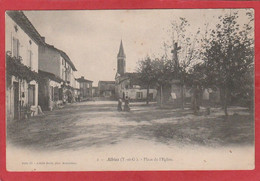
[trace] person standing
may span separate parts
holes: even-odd
[[[118,100],[118,106],[117,110],[120,111],[122,111],[122,99],[120,97]]]
[[[127,96],[125,98],[124,111],[125,111],[129,112],[130,110],[129,104],[129,100]]]

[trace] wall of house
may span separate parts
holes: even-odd
[[[19,52],[18,54],[22,59],[21,63],[32,68],[30,69],[38,73],[38,46],[35,41],[18,26],[7,14],[6,16],[6,20],[5,47],[6,51],[10,51],[14,57],[14,39],[18,40],[18,46]],[[28,100],[28,89],[29,85],[35,85],[34,98],[34,105],[30,105],[35,109],[35,116],[38,112],[37,108],[38,104],[38,83],[35,81],[27,82],[24,80],[19,80],[17,77],[11,76],[7,79],[10,81],[6,88],[6,111],[8,119],[14,119],[14,87],[13,89],[14,82],[18,83],[19,88],[18,95],[19,107],[29,104]]]
[[[125,96],[128,96],[130,99],[135,100],[145,100],[147,97],[147,89],[127,89],[123,92],[125,92]],[[149,89],[149,94],[153,94],[153,99],[155,99],[157,94],[157,90],[155,89]],[[142,96],[139,96],[140,95]]]
[[[61,57],[60,54],[55,50],[51,48],[44,46],[40,46],[39,49],[39,69],[46,72],[52,73],[57,76],[61,78],[62,78],[61,75],[60,67],[61,59],[60,61]]]
[[[40,105],[42,110],[44,111],[49,110],[49,103],[50,105],[49,98],[49,79],[47,78],[42,78],[40,82],[39,83],[39,105]]]
[[[92,87],[92,96],[95,97],[99,96],[99,94],[98,87]]]
[[[26,80],[18,79],[17,77],[13,76],[11,76],[11,82],[10,86],[7,86],[6,89],[6,108],[7,118],[12,119],[14,118],[14,89],[13,85],[14,83],[18,83],[18,97],[19,105],[22,107],[29,105],[29,95],[28,88],[29,90],[29,85],[33,85],[35,87],[34,94],[34,104],[30,105],[32,108],[33,109],[35,110],[34,115],[37,115],[38,113],[38,83],[35,81],[31,81],[29,84]]]
[[[43,111],[50,110],[52,110],[60,104],[62,104],[62,97],[60,100],[61,95],[59,95],[60,93],[59,89],[61,88],[61,84],[58,82],[51,80],[50,79],[46,77],[47,78],[43,78],[39,83],[39,104],[41,107]],[[56,89],[59,91],[55,93],[54,89]]]
[[[37,72],[38,72],[38,46],[35,41],[20,28],[7,14],[6,17],[6,28],[5,39],[6,47],[5,45],[6,51],[11,51],[13,56],[14,52],[13,51],[13,39],[18,39],[19,41],[19,56],[23,57],[22,58],[22,63],[27,66],[30,67],[31,67],[31,69]],[[29,51],[33,52],[32,53],[31,63],[30,65],[29,56]],[[17,27],[17,31],[15,30],[15,26]]]
[[[115,88],[115,94],[117,98],[123,98],[123,93],[127,87],[128,88],[130,85],[130,80],[123,76],[119,76],[121,77],[116,78],[116,82],[120,82],[121,83],[116,83]]]
[[[80,93],[83,98],[92,97],[92,82],[80,82]]]
[[[80,89],[80,84],[75,78],[75,87],[76,89]]]
[[[61,84],[58,82],[51,80],[49,80],[49,92],[48,90],[49,94],[49,110],[52,110],[59,106],[61,103],[62,105],[63,100],[62,99],[58,99],[60,98],[60,94],[59,96],[60,92],[59,89],[61,88]],[[54,90],[55,88],[57,92],[55,94],[55,90]]]
[[[73,71],[71,74],[70,82],[70,86],[74,88],[76,88],[76,83]]]
[[[60,57],[59,64],[60,78],[65,81],[65,77],[66,77],[65,73],[66,67],[65,66],[66,62],[64,58],[61,56]]]
[[[67,82],[69,81],[69,85],[72,87],[75,87],[75,80],[74,71],[72,69],[71,65],[67,63],[65,59],[61,56],[60,55],[59,70],[60,74],[60,78]]]
[[[88,82],[88,96],[91,97],[92,97],[92,82]]]
[[[99,96],[108,97],[115,98],[115,83],[105,82],[101,82],[101,80],[98,84],[98,87],[95,89],[98,89],[99,95]],[[92,91],[92,95],[95,96],[93,95],[97,96],[97,94],[93,88],[94,91]]]

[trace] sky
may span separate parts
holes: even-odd
[[[40,34],[45,37],[47,43],[53,45],[57,48],[65,51],[76,67],[77,71],[74,74],[76,78],[83,76],[87,79],[94,81],[94,86],[96,86],[100,80],[114,80],[117,68],[117,54],[119,50],[120,42],[122,39],[126,58],[126,72],[132,72],[136,71],[138,61],[144,58],[148,55],[157,57],[163,55],[164,51],[163,44],[165,42],[170,43],[170,36],[171,22],[182,17],[186,18],[190,24],[188,31],[195,34],[199,27],[202,32],[206,22],[211,27],[215,26],[217,22],[217,17],[222,14],[229,11],[220,9],[194,10],[178,10],[173,10],[76,10],[42,11],[24,11],[25,14]]]

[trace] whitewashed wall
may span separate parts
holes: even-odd
[[[9,51],[13,53],[13,38],[15,38],[19,40],[19,56],[21,56],[23,64],[31,68],[33,71],[38,72],[38,46],[34,40],[20,28],[18,24],[16,24],[6,13],[6,20],[5,47],[5,52]],[[29,84],[24,80],[18,80],[16,77],[12,76],[11,81],[11,86],[6,89],[6,109],[7,117],[11,119],[14,117],[14,101],[13,82],[18,82],[19,84],[19,100],[21,101],[22,105],[28,104],[28,85]],[[36,108],[38,104],[38,84],[36,81],[32,81],[28,83],[30,84],[35,86],[35,105],[31,105]],[[29,50],[31,50],[32,54],[32,60],[31,65],[33,66],[30,66],[28,49]],[[36,109],[36,115],[39,111]],[[22,93],[24,93],[24,97],[22,97]],[[17,31],[16,32],[15,27],[17,27]]]
[[[7,14],[6,17],[6,32],[5,36],[6,44],[6,51],[11,51],[13,55],[13,42],[12,44],[13,38],[19,39],[20,46],[19,51],[19,55],[23,58],[22,63],[27,66],[31,66],[29,64],[28,58],[29,58],[28,50],[31,50],[32,52],[32,65],[31,69],[37,72],[38,72],[38,46],[35,41],[21,29]],[[14,27],[16,26],[18,27],[18,31],[16,32]]]

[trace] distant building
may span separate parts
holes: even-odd
[[[75,80],[74,90],[75,100],[76,101],[80,101],[80,84],[75,77],[74,81]]]
[[[99,96],[102,97],[106,97],[113,98],[114,100],[115,96],[115,81],[99,81],[98,86]]]
[[[99,95],[99,91],[98,87],[94,87],[93,85],[92,90],[92,96],[94,97],[98,97]]]
[[[123,46],[122,39],[121,41],[119,51],[117,57],[117,72],[115,78],[115,94],[117,98],[123,98],[123,99],[127,97],[131,99],[132,100],[143,100],[147,99],[147,96],[151,99],[149,100],[153,100],[155,99],[157,94],[157,90],[155,89],[149,89],[149,96],[147,94],[147,90],[146,88],[140,80],[139,78],[139,74],[134,72],[135,73],[130,73],[125,71],[126,69],[126,57]]]
[[[93,81],[85,79],[84,76],[81,76],[81,78],[75,79],[79,82],[80,88],[80,96],[84,99],[88,98],[92,98],[93,97],[92,94],[92,85]]]
[[[6,52],[8,55],[6,61],[7,66],[6,79],[6,115],[7,119],[20,119],[24,118],[26,114],[31,111],[31,116],[38,114],[38,84],[35,80],[30,80],[18,75],[26,76],[33,72],[38,72],[38,47],[45,44],[40,35],[22,11],[6,11],[6,23],[5,44]],[[20,69],[13,67],[7,67],[11,65],[21,67]],[[11,74],[8,68],[11,68],[13,72]],[[18,72],[22,69],[27,72]],[[19,59],[21,61],[15,61],[15,59]]]

